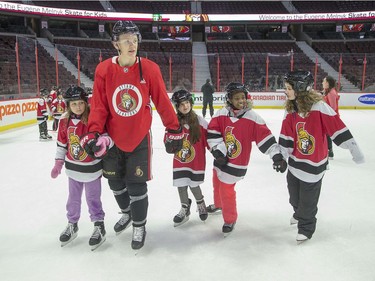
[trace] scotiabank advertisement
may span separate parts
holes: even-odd
[[[24,99],[4,101],[0,101],[0,132],[10,129],[34,123],[36,122],[36,116],[38,100],[37,97],[33,99]]]

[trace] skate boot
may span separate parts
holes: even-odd
[[[129,227],[132,220],[131,221],[131,217],[130,212],[124,212],[123,211],[122,216],[119,221],[115,224],[114,229],[114,230],[116,234],[117,235],[121,234],[123,231]]]
[[[183,203],[179,212],[174,218],[173,220],[174,224],[175,227],[180,225],[188,221],[189,219],[190,211],[190,207],[192,202],[190,198],[189,200],[189,204],[188,205],[184,204]]]
[[[298,220],[296,219],[292,216],[290,220],[290,225],[294,225],[298,223]]]
[[[46,135],[44,134],[40,134],[39,140],[42,141],[47,141],[48,139]]]
[[[96,221],[94,224],[94,230],[91,236],[89,242],[90,247],[91,245],[91,250],[93,251],[98,248],[101,244],[103,244],[106,239],[105,234],[106,236],[106,233],[103,221]]]
[[[79,231],[77,223],[71,223],[69,222],[65,229],[61,234],[59,239],[61,243],[61,247],[63,247],[68,244],[72,241],[77,237],[78,229]]]
[[[308,240],[309,240],[309,238],[303,234],[300,234],[298,233],[296,238],[297,244],[300,244]]]
[[[196,202],[197,203],[197,207],[200,219],[203,221],[205,221],[207,218],[208,217],[207,210],[204,199],[201,200]]]
[[[214,204],[210,204],[206,209],[207,209],[207,213],[210,214],[217,214],[221,213],[222,208],[221,210],[221,208],[217,208]]]
[[[224,223],[223,228],[222,226],[222,231],[224,235],[224,237],[226,237],[234,230],[235,222],[233,223]]]
[[[52,136],[48,134],[46,136],[48,140],[52,140]]]
[[[133,233],[131,246],[133,250],[137,250],[141,249],[144,245],[144,243],[146,235],[146,230],[145,226],[133,226]]]

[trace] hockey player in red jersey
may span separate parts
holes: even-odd
[[[210,205],[210,210],[218,208],[221,208],[224,221],[222,231],[225,236],[232,232],[238,217],[236,203],[236,199],[235,184],[245,176],[250,159],[252,147],[252,142],[255,142],[261,152],[270,156],[274,162],[273,167],[278,171],[285,172],[286,168],[286,163],[281,154],[279,146],[264,120],[255,112],[249,107],[248,92],[247,88],[241,83],[231,82],[226,88],[226,92],[227,105],[218,111],[211,120],[208,127],[208,144],[215,159],[213,173],[214,201],[214,205]]]
[[[101,184],[102,166],[101,159],[97,159],[88,155],[80,145],[80,137],[87,133],[87,123],[90,110],[87,101],[87,94],[81,87],[75,86],[71,86],[65,93],[64,98],[67,104],[67,113],[62,116],[58,129],[57,147],[55,159],[55,164],[51,172],[51,177],[55,178],[60,174],[64,164],[69,180],[69,191],[68,200],[66,205],[68,224],[60,236],[61,245],[64,246],[76,238],[78,230],[78,224],[81,214],[81,199],[83,190],[85,190],[87,203],[91,221],[94,223],[94,230],[89,241],[90,245],[93,251],[105,241],[104,212],[102,208],[101,195]]]
[[[37,121],[39,129],[39,139],[40,141],[44,141],[52,139],[52,137],[48,133],[47,123],[48,117],[47,103],[48,97],[48,90],[44,89],[40,89],[40,97],[38,101],[37,112]]]
[[[200,219],[204,222],[207,218],[207,212],[203,194],[200,185],[204,182],[206,161],[207,135],[207,130],[208,122],[202,117],[197,115],[192,108],[193,106],[193,98],[191,93],[184,89],[181,89],[173,93],[172,100],[176,109],[179,122],[183,130],[184,135],[182,148],[175,153],[173,161],[173,185],[177,187],[181,204],[181,208],[179,212],[173,219],[175,226],[179,226],[189,220],[190,210],[192,200],[188,198],[188,189],[189,187],[195,199]]]
[[[294,71],[288,73],[285,77],[285,92],[287,96],[286,111],[282,125],[279,141],[285,159],[288,159],[288,164],[287,183],[289,194],[289,201],[295,211],[290,221],[293,224],[298,224],[298,233],[296,239],[298,244],[311,238],[316,228],[316,222],[317,206],[321,190],[322,180],[328,165],[327,135],[329,135],[337,146],[349,150],[353,157],[353,161],[358,164],[364,162],[364,156],[349,130],[334,110],[326,103],[322,101],[322,96],[312,89],[313,83],[313,78],[310,72],[306,71]]]
[[[81,140],[81,144],[89,154],[101,149],[103,158],[103,174],[108,180],[109,185],[122,212],[122,216],[113,228],[118,235],[129,226],[132,221],[133,226],[132,249],[139,249],[143,247],[145,239],[148,204],[147,181],[151,179],[151,162],[152,150],[151,143],[152,101],[158,112],[164,125],[167,129],[165,135],[165,145],[168,153],[175,153],[181,148],[183,135],[172,105],[167,94],[159,66],[150,60],[138,56],[138,47],[141,40],[141,35],[137,26],[132,21],[117,21],[112,30],[112,43],[118,52],[118,56],[105,60],[98,65],[95,72],[93,94],[91,101],[92,114],[89,119],[89,133]],[[105,130],[113,140],[116,145],[106,153],[106,147],[109,142],[106,137],[102,135]]]
[[[58,91],[57,94],[57,98],[52,101],[51,106],[51,110],[54,118],[53,123],[53,127],[51,128],[55,131],[57,130],[59,121],[62,115],[65,111],[66,109],[66,105],[64,100],[62,91]]]

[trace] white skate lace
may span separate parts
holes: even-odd
[[[145,228],[146,227],[143,226],[139,227],[134,227],[133,230],[133,239],[131,240],[141,242],[143,239]]]
[[[207,210],[204,202],[200,202],[202,203],[198,203],[197,206],[198,211],[200,215],[203,214],[207,214]]]
[[[186,216],[186,208],[182,207],[181,208],[178,214],[176,215],[181,218],[182,218]]]
[[[101,235],[101,230],[100,226],[95,226],[94,229],[93,233],[91,237],[92,238],[94,239],[98,239]]]
[[[71,236],[74,232],[74,225],[71,223],[69,223],[66,228],[63,232],[62,235],[64,235]]]
[[[124,213],[118,222],[118,224],[123,225],[124,225],[128,222],[130,218],[129,214],[125,213]]]

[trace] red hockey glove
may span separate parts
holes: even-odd
[[[277,171],[278,172],[284,173],[286,171],[287,167],[287,162],[283,159],[282,154],[278,153],[279,154],[275,154],[272,158],[273,162],[273,169]]]
[[[165,131],[164,141],[166,150],[166,152],[172,154],[176,153],[180,150],[182,149],[184,135],[183,134],[181,126],[180,128],[176,130],[172,130],[168,129]]]

